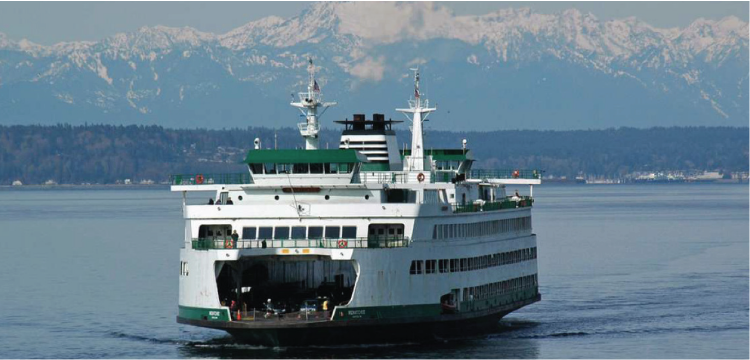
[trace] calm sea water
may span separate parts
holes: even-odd
[[[497,333],[479,337],[426,344],[292,348],[265,348],[234,344],[225,333],[175,324],[179,264],[178,252],[183,234],[180,196],[165,189],[44,190],[1,189],[0,197],[0,358],[36,358],[253,357],[507,358],[748,358],[748,243],[748,185],[680,185],[537,186],[533,228],[538,235],[540,285],[543,300],[508,316],[499,324]]]

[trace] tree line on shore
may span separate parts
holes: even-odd
[[[8,185],[17,180],[25,184],[40,184],[50,180],[60,184],[114,184],[130,178],[134,182],[145,180],[164,182],[174,173],[226,173],[247,171],[241,162],[256,138],[261,139],[263,148],[297,148],[305,146],[296,129],[288,128],[174,129],[157,126],[70,125],[62,124],[54,126],[30,125],[0,126],[0,185]],[[540,169],[547,175],[574,177],[580,173],[617,179],[635,171],[685,170],[689,171],[716,170],[724,172],[748,171],[748,127],[672,127],[643,129],[629,128],[563,131],[507,130],[480,132],[428,131],[425,135],[426,149],[461,148],[461,139],[466,139],[477,161],[473,168],[498,169]],[[336,129],[324,129],[321,133],[321,147],[338,148],[340,131]],[[400,147],[407,145],[411,137],[407,128],[397,131]]]

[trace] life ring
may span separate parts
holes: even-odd
[[[195,178],[196,185],[197,184],[202,184],[204,181],[204,176],[200,174],[198,174]]]
[[[425,179],[425,175],[423,173],[419,173],[417,176],[417,180],[420,182],[423,182]]]
[[[227,239],[226,241],[225,239],[225,244],[224,244],[226,249],[232,249],[233,247],[232,240]]]
[[[514,170],[513,173],[513,177],[515,178],[517,178],[521,175],[520,174],[519,170]]]
[[[337,242],[338,248],[346,248],[348,246],[348,242],[345,240],[340,240]]]

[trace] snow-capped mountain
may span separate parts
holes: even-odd
[[[540,14],[527,9],[507,9],[479,16],[456,16],[444,7],[428,3],[325,3],[314,3],[300,15],[289,19],[270,17],[248,23],[225,34],[205,33],[192,28],[146,27],[93,42],[72,42],[43,47],[25,40],[15,41],[0,33],[0,123],[94,123],[157,124],[174,127],[293,126],[298,116],[287,104],[289,94],[302,89],[307,58],[314,57],[325,96],[341,103],[326,116],[345,117],[355,112],[384,112],[394,116],[392,109],[402,105],[411,92],[408,67],[422,66],[425,91],[440,106],[430,127],[437,129],[454,129],[457,121],[466,129],[535,128],[558,129],[622,126],[748,125],[748,24],[732,16],[717,21],[698,19],[686,28],[659,29],[634,18],[606,21],[573,9],[556,14]]]

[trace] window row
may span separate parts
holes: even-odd
[[[511,293],[517,291],[528,288],[538,286],[537,274],[535,274],[526,276],[474,287],[463,288],[463,301],[467,301],[487,299],[493,297]]]
[[[262,174],[270,175],[283,174],[322,174],[351,173],[354,167],[354,163],[314,163],[310,164],[304,163],[287,164],[271,163],[267,163],[265,164],[251,164],[249,165],[252,172],[257,175]]]
[[[347,239],[356,238],[357,232],[357,226],[290,226],[279,226],[275,227],[242,227],[242,240],[269,239],[310,239],[333,238],[345,238]]]
[[[448,273],[478,270],[498,266],[536,259],[537,257],[537,247],[532,247],[513,251],[493,254],[469,258],[432,260],[412,260],[410,268],[410,274],[415,275],[423,274]]]
[[[486,221],[473,223],[455,224],[443,224],[435,225],[433,232],[433,239],[463,238],[468,237],[477,237],[495,234],[512,232],[526,230],[531,230],[531,216],[501,220]]]

